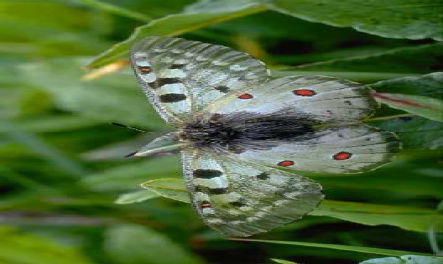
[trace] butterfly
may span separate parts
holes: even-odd
[[[205,224],[227,236],[243,237],[268,231],[299,219],[316,208],[323,199],[322,188],[317,182],[296,173],[301,172],[332,173],[356,173],[372,169],[388,162],[401,147],[396,135],[363,124],[361,120],[372,115],[378,105],[370,96],[370,89],[358,83],[324,76],[293,76],[273,78],[264,63],[245,53],[223,46],[176,38],[153,36],[139,41],[131,48],[131,63],[138,82],[152,105],[162,118],[177,129],[154,140],[136,152],[133,156],[141,157],[180,149],[185,181],[194,208]]]

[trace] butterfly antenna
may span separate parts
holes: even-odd
[[[110,123],[115,126],[121,127],[132,130],[139,132],[145,133],[148,131],[139,128],[133,127],[118,123],[114,122]]]
[[[124,156],[124,158],[129,158],[134,156],[137,152],[137,151],[130,153]]]

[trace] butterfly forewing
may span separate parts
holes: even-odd
[[[222,155],[200,150],[191,149],[182,151],[183,164],[185,177],[194,207],[206,224],[228,236],[247,236],[267,231],[298,219],[315,208],[323,198],[320,185],[304,177],[257,164],[240,161],[235,157],[228,155]]]
[[[202,109],[207,105],[224,96],[237,90],[256,85],[268,79],[268,70],[261,61],[254,59],[249,55],[223,46],[175,38],[148,37],[134,45],[131,51],[131,62],[139,83],[158,112],[168,122],[179,124],[188,119],[190,115]]]
[[[377,104],[369,95],[370,89],[360,84],[324,76],[291,76],[274,79],[261,84],[259,87],[252,87],[242,90],[235,94],[227,96],[213,104],[209,105],[205,111],[212,113],[227,114],[238,112],[248,112],[259,113],[264,115],[273,113],[280,112],[286,116],[306,116],[313,120],[333,123],[359,120],[371,115],[375,110]]]

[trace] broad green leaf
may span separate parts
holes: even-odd
[[[274,0],[269,3],[271,9],[306,20],[313,22],[318,22],[340,27],[352,27],[356,30],[384,37],[391,38],[423,39],[430,38],[438,40],[443,40],[443,22],[440,16],[443,11],[443,6],[439,0],[427,0],[423,1],[411,0],[393,0],[389,1],[377,0],[372,0],[366,1],[363,5],[361,1],[355,0],[332,1],[324,0],[300,0],[296,1],[288,0]]]
[[[382,93],[374,92],[372,95],[377,101],[386,104],[391,107],[397,109],[403,110],[408,112],[414,114],[433,120],[443,122],[443,100],[441,100],[429,97],[412,95],[400,94]]]
[[[175,36],[224,21],[247,15],[265,10],[265,7],[258,5],[246,5],[232,10],[224,11],[216,11],[200,13],[186,13],[170,15],[162,18],[151,21],[149,24],[141,26],[135,29],[132,35],[126,40],[115,45],[101,54],[88,64],[88,68],[97,68],[113,62],[120,59],[128,57],[129,49],[134,42],[148,36]]]
[[[211,12],[218,11],[216,12],[225,11],[234,11],[247,8],[261,3],[264,1],[256,0],[201,0],[187,6],[184,11],[187,13],[198,13]]]
[[[391,50],[385,51],[371,55],[361,56],[356,56],[344,59],[334,60],[297,66],[297,70],[310,71],[321,71],[325,72],[329,71],[334,72],[343,72],[343,74],[356,72],[369,73],[382,73],[387,74],[391,73],[404,74],[425,74],[436,71],[443,70],[439,57],[443,52],[443,43],[435,43],[425,45],[397,48]],[[395,78],[395,76],[386,78],[384,79]]]
[[[404,255],[406,256],[395,257],[391,257],[372,259],[361,262],[358,264],[443,264],[443,257],[434,256],[436,257],[434,257],[410,255]]]
[[[87,258],[76,248],[62,245],[45,237],[23,232],[10,227],[0,226],[0,263],[15,264],[15,263],[26,264],[59,264],[62,259],[64,264],[91,264],[92,262]]]
[[[425,232],[434,226],[443,226],[443,214],[440,214],[436,211],[426,209],[395,206],[371,204],[365,203],[349,202],[325,200],[322,203],[319,208],[312,212],[311,215],[322,216],[327,216],[362,224],[369,225],[390,225],[399,227],[406,230]]]
[[[399,136],[405,150],[438,149],[443,147],[443,123],[419,117],[399,117],[392,119],[386,119],[382,117],[369,124],[374,125],[385,130],[395,132]]]
[[[114,201],[117,204],[126,204],[137,203],[145,201],[150,199],[157,198],[159,195],[151,191],[147,190],[143,190],[139,191],[136,191],[128,193],[122,194]]]
[[[104,250],[116,264],[157,264],[172,263],[195,264],[202,263],[199,258],[184,250],[167,237],[146,227],[138,225],[120,225],[109,228],[105,235],[105,241]]]
[[[443,98],[443,72],[437,72],[418,76],[412,76],[400,78],[380,81],[369,86],[378,92],[397,93],[416,95],[430,96],[437,98]]]
[[[164,128],[165,124],[149,105],[147,100],[139,88],[131,74],[123,72],[111,75],[92,81],[81,81],[82,76],[85,72],[80,69],[86,60],[82,58],[73,58],[69,59],[59,59],[49,60],[39,63],[32,63],[20,65],[17,78],[21,78],[29,84],[45,91],[52,95],[55,103],[57,107],[63,110],[75,112],[87,118],[97,120],[104,122],[116,122],[144,127],[157,128]]]
[[[172,178],[165,178],[163,179],[157,179],[148,181],[141,184],[142,187],[155,193],[161,196],[175,200],[183,202],[190,203],[189,196],[188,192],[185,187],[182,179]]]
[[[232,238],[230,240],[236,241],[259,242],[259,243],[278,244],[285,245],[302,246],[318,248],[324,248],[331,249],[348,251],[364,253],[392,256],[398,256],[414,254],[415,255],[427,255],[423,254],[405,251],[387,249],[379,248],[368,247],[356,246],[350,246],[337,244],[315,243],[308,242],[288,241],[269,240],[249,239],[236,238]]]
[[[283,264],[298,264],[294,262],[281,259],[272,258],[271,260],[276,263]]]

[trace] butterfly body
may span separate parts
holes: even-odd
[[[197,148],[208,148],[220,151],[226,151],[235,153],[239,153],[248,149],[258,149],[271,148],[276,145],[275,141],[283,140],[292,141],[303,136],[307,136],[313,132],[312,120],[300,117],[286,117],[281,114],[264,116],[248,112],[244,113],[237,113],[234,115],[224,115],[214,114],[208,118],[196,117],[192,123],[187,123],[181,133],[181,139],[188,142]]]
[[[247,236],[266,231],[294,221],[316,208],[323,198],[320,185],[297,173],[304,171],[320,173],[358,173],[375,168],[388,162],[401,146],[395,134],[364,125],[361,120],[373,114],[377,105],[371,97],[369,88],[357,83],[324,76],[291,76],[273,79],[264,63],[244,53],[222,46],[175,38],[149,37],[134,44],[131,53],[131,62],[138,81],[154,108],[164,120],[178,129],[156,139],[138,151],[134,156],[146,156],[178,149],[181,153],[184,176],[193,206],[204,222],[211,227],[229,236]]]

